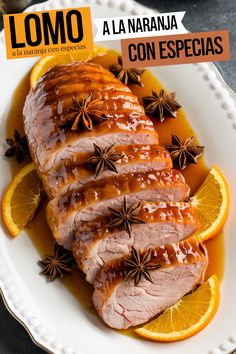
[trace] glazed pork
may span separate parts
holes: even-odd
[[[129,271],[127,260],[132,260],[131,256],[107,263],[101,270],[94,284],[95,288],[93,296],[94,305],[104,322],[112,328],[121,329],[125,329],[145,322],[152,318],[167,308],[173,305],[186,294],[204,280],[204,273],[208,263],[207,252],[205,247],[194,238],[182,242],[159,247],[152,251],[150,262],[153,268],[161,267],[150,271],[151,282],[142,276],[140,282],[135,286],[133,277],[128,277]]]
[[[202,281],[207,262],[206,250],[195,238],[183,241],[198,229],[199,224],[190,205],[186,200],[189,196],[190,190],[181,173],[173,169],[169,153],[158,145],[158,135],[151,120],[146,115],[136,96],[110,72],[97,64],[77,62],[71,64],[55,66],[46,73],[29,92],[25,104],[23,114],[25,131],[29,144],[30,152],[49,199],[47,210],[47,220],[57,243],[70,250],[73,244],[73,251],[78,264],[86,274],[88,281],[94,283],[95,288],[93,298],[94,305],[104,322],[115,328],[125,328],[145,322],[166,308],[172,305]],[[130,207],[139,203],[138,211],[139,222],[132,224],[132,228],[128,230],[119,226],[112,227],[107,225],[108,220],[113,220],[112,211],[121,209],[124,202]],[[141,261],[145,259],[152,263],[152,270],[150,275],[133,279],[127,268],[127,264],[131,264],[135,251]],[[106,149],[113,149],[112,165],[104,156]],[[99,163],[97,162],[98,150],[103,153]]]
[[[136,203],[142,200],[153,202],[160,201],[184,201],[189,195],[189,188],[186,184],[182,175],[178,170],[170,169],[172,170],[152,171],[136,173],[130,173],[122,175],[109,177],[105,179],[100,180],[89,183],[84,187],[72,192],[55,198],[48,203],[47,210],[47,219],[50,227],[57,242],[67,248],[71,248],[73,238],[75,229],[79,226],[82,221],[90,221],[100,216],[109,215],[108,207],[120,208],[122,204],[124,196],[126,196],[128,204]]]
[[[103,147],[116,143],[116,145],[145,144],[158,144],[158,136],[151,121],[146,115],[136,96],[111,73],[100,66],[92,63],[77,63],[56,66],[47,72],[30,91],[26,99],[23,113],[25,130],[28,140],[31,154],[40,176],[57,166],[65,160],[72,159],[77,152],[92,152],[94,143]],[[92,131],[86,130],[73,130],[65,127],[70,110],[76,100],[84,99],[92,94],[93,110],[102,112],[101,121],[94,125]]]
[[[130,253],[132,247],[139,251],[163,245],[180,241],[188,237],[199,228],[199,223],[191,206],[189,203],[179,202],[175,203],[157,202],[150,203],[146,202],[142,202],[137,217],[145,222],[144,223],[133,224],[130,236],[123,227],[111,228],[109,226],[111,220],[110,216],[106,218],[103,217],[91,222],[84,222],[77,228],[72,248],[74,256],[80,269],[86,274],[86,278],[88,282],[93,283],[96,277],[98,270],[106,263],[117,258],[125,256]]]
[[[83,186],[87,183],[94,180],[94,168],[88,161],[95,153],[77,153],[72,159],[64,160],[54,169],[42,174],[43,180],[49,195],[53,197],[75,190]],[[122,174],[154,170],[158,171],[172,168],[172,161],[170,157],[169,152],[159,145],[154,144],[152,145],[138,145],[114,146],[113,148],[114,152],[122,157],[116,161],[117,174]],[[114,171],[105,169],[96,177],[96,180],[108,177],[114,175]]]

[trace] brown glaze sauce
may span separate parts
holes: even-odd
[[[47,254],[51,254],[53,247],[53,238],[50,230],[47,224],[45,213],[47,201],[45,200],[40,207],[36,215],[25,231],[38,251],[40,258]],[[12,98],[11,106],[7,120],[6,133],[6,137],[11,137],[15,128],[22,134],[24,133],[22,115],[25,98],[29,90],[29,79],[30,73],[27,74],[19,84]],[[161,146],[170,143],[172,133],[174,133],[182,139],[192,135],[196,136],[183,110],[178,110],[177,119],[168,119],[163,123],[159,123],[158,121],[154,121],[155,126],[159,134],[159,140]],[[61,280],[71,294],[90,311],[95,312],[92,306],[91,300],[93,287],[87,283],[83,275],[80,271],[76,271],[70,276],[68,276]],[[222,280],[224,269],[224,236],[222,231],[214,238],[205,243],[209,254],[209,263],[205,277],[206,278],[215,273],[221,281]],[[191,189],[191,194],[194,194],[205,178],[209,170],[202,157],[196,165],[190,165],[183,173],[184,176]],[[158,91],[162,88],[165,88],[151,72],[147,70],[142,76],[142,81],[145,87],[139,87],[135,85],[130,86],[134,94],[136,94],[141,102],[141,97],[150,94],[153,88]],[[117,61],[117,53],[113,51],[108,51],[107,55],[93,59],[94,62],[107,68],[111,64]],[[23,164],[17,164],[14,160],[9,160],[13,177],[23,166]],[[134,333],[133,329],[118,331],[123,334],[138,338]],[[25,160],[25,164],[29,162]]]

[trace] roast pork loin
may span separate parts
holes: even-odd
[[[169,153],[158,145],[158,135],[151,120],[146,116],[143,108],[134,94],[111,73],[97,64],[77,62],[70,64],[56,66],[47,72],[30,91],[26,99],[23,113],[25,132],[28,139],[31,155],[50,201],[47,207],[47,219],[55,240],[70,250],[73,242],[73,251],[79,265],[87,275],[87,280],[94,283],[95,288],[93,296],[94,305],[104,322],[115,328],[125,328],[145,322],[176,302],[185,294],[190,291],[202,280],[207,263],[206,249],[194,238],[176,243],[171,243],[184,239],[198,229],[198,222],[189,203],[184,203],[190,191],[181,173],[173,169]],[[120,226],[113,229],[107,225],[111,209],[121,209],[124,197],[128,206],[140,202],[139,217],[144,223],[134,224],[129,235]],[[116,152],[123,155],[116,162],[112,172],[106,168],[95,176],[95,166],[90,165],[95,146],[103,149],[113,144]],[[127,272],[127,263],[133,256],[134,250],[143,260],[144,254],[148,253],[154,266],[149,277],[143,278],[137,284]],[[80,100],[90,100],[95,111],[100,113],[86,130],[85,117],[82,125],[77,122],[87,115],[81,112]],[[76,113],[77,125],[69,119],[71,110]]]
[[[98,270],[106,263],[110,261],[129,254],[133,246],[136,250],[140,251],[159,246],[180,241],[188,237],[199,228],[199,223],[191,206],[189,203],[180,202],[174,203],[158,202],[142,202],[137,217],[145,222],[140,224],[132,224],[131,235],[126,232],[124,227],[116,228],[109,227],[111,219],[111,216],[100,218],[91,222],[84,222],[77,228],[72,248],[74,256],[79,266],[86,275],[87,282],[93,283],[96,277]]]
[[[104,322],[111,327],[119,329],[125,329],[145,322],[152,318],[167,308],[173,305],[186,294],[203,281],[205,271],[208,261],[206,248],[201,244],[195,238],[191,238],[182,242],[158,247],[152,253],[151,264],[159,264],[160,268],[155,270],[150,271],[151,282],[143,277],[136,287],[133,278],[127,278],[128,269],[124,258],[108,263],[101,269],[97,278],[94,284],[95,288],[93,296],[94,305]],[[130,259],[131,255],[125,259]]]
[[[67,248],[71,248],[71,245],[76,227],[83,221],[90,221],[100,216],[104,216],[109,214],[108,207],[113,207],[117,208],[121,207],[124,196],[126,196],[128,204],[136,203],[142,200],[153,202],[158,201],[183,201],[189,196],[189,188],[185,182],[184,178],[179,171],[172,169],[170,170],[156,171],[152,171],[136,173],[130,173],[122,175],[114,176],[91,182],[76,191],[57,197],[50,201],[47,206],[47,219],[50,227],[57,242]]]

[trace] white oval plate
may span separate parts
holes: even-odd
[[[137,340],[119,334],[103,325],[97,316],[87,312],[59,281],[46,286],[44,278],[38,275],[39,269],[37,263],[39,257],[37,252],[26,233],[22,232],[22,235],[13,241],[8,237],[2,225],[0,231],[0,285],[3,298],[7,307],[14,317],[23,324],[36,344],[50,352],[64,354],[88,354],[99,353],[126,354],[130,353],[143,354],[152,354],[156,353],[169,354],[220,354],[227,353],[236,346],[236,284],[235,280],[236,258],[236,252],[235,219],[231,213],[225,229],[225,273],[221,288],[222,299],[220,308],[214,320],[200,333],[186,341],[169,344],[154,343],[143,340]],[[206,157],[209,165],[216,163],[224,172],[231,187],[231,210],[236,210],[236,165],[235,161],[236,143],[236,96],[227,86],[214,66],[210,64],[168,66],[151,69],[170,90],[177,91],[178,97],[199,137],[202,144],[206,146]],[[8,162],[2,157],[6,148],[5,142],[7,113],[10,107],[12,94],[22,78],[29,70],[37,59],[28,59],[6,60],[4,37],[2,32],[0,38],[0,69],[1,77],[0,134],[1,138],[0,163],[1,178],[0,183],[2,192],[11,177]],[[92,17],[117,16],[122,16],[130,14],[142,14],[153,11],[129,0],[115,0],[111,1],[103,0],[51,0],[51,1],[30,7],[27,11],[36,11],[69,7],[92,6]],[[109,47],[119,49],[119,42],[110,42],[104,44]]]

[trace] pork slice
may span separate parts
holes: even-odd
[[[95,168],[87,163],[88,159],[95,153],[78,153],[70,159],[63,160],[59,165],[45,173],[42,174],[43,182],[52,198],[79,188],[91,181],[95,179]],[[158,145],[155,144],[151,145],[137,145],[115,146],[114,149],[114,153],[121,154],[122,158],[114,163],[117,170],[117,175],[122,174],[154,170],[158,171],[160,170],[172,168],[172,161],[168,151]],[[116,172],[106,169],[97,176],[97,180],[108,177],[113,176]]]
[[[73,159],[73,156],[77,153],[92,152],[94,143],[104,148],[105,147],[114,143],[121,145],[140,144],[158,144],[158,134],[150,124],[150,121],[145,118],[147,117],[138,117],[118,118],[114,120],[110,119],[95,125],[92,132],[81,132],[79,136],[77,132],[67,130],[67,131],[60,127],[51,132],[51,123],[49,118],[43,123],[39,121],[38,123],[33,123],[33,128],[25,129],[29,142],[30,150],[33,160],[36,162],[38,170],[40,174],[46,172],[55,167],[66,159]]]
[[[189,188],[185,182],[184,178],[179,171],[172,169],[170,170],[156,171],[152,171],[137,173],[130,173],[122,175],[110,177],[89,183],[84,187],[65,195],[59,196],[50,201],[47,206],[47,219],[54,237],[57,242],[65,247],[70,249],[76,227],[78,227],[82,221],[90,221],[100,216],[104,216],[109,214],[108,207],[120,208],[122,204],[124,195],[126,196],[128,204],[139,202],[143,200],[152,202],[161,201],[168,201],[172,202],[185,200],[189,195]]]
[[[78,265],[86,275],[87,282],[93,283],[96,277],[98,270],[106,263],[112,260],[125,256],[130,253],[133,246],[137,251],[141,251],[163,245],[180,241],[188,237],[198,229],[200,225],[198,220],[190,203],[179,202],[175,203],[165,203],[167,202],[154,203],[142,202],[141,207],[137,215],[137,217],[146,223],[132,225],[132,232],[130,236],[122,227],[112,229],[108,226],[111,220],[111,216],[104,218],[100,218],[92,222],[84,222],[76,229],[75,236],[72,247],[73,253]]]
[[[93,151],[93,143],[104,147],[115,142],[120,145],[158,143],[158,136],[151,121],[146,115],[136,96],[112,74],[100,66],[92,63],[74,63],[69,65],[59,65],[48,71],[35,87],[30,90],[25,102],[23,114],[25,132],[28,139],[31,154],[40,175],[51,169],[63,160],[72,158],[75,153]],[[72,131],[65,123],[67,119],[75,98],[79,101],[90,94],[95,102],[92,109],[101,111],[107,120],[95,123],[92,132],[81,128],[81,124],[78,131]]]
[[[158,269],[150,271],[151,282],[142,277],[137,286],[134,285],[134,280],[130,278],[126,281],[127,271],[126,266],[123,258],[105,265],[99,273],[94,285],[93,303],[102,320],[110,327],[120,329],[125,329],[145,322],[157,315],[167,308],[173,305],[185,295],[196,287],[204,278],[204,273],[208,263],[207,252],[205,247],[198,242],[196,238],[193,238],[174,244],[162,246],[153,250],[151,260],[152,264],[158,264],[162,266]]]

